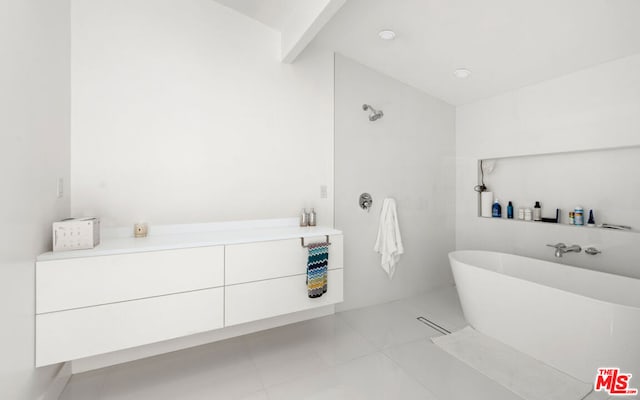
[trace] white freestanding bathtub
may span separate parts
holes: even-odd
[[[632,373],[631,387],[640,387],[640,280],[514,255],[485,251],[456,251],[448,254],[464,314],[469,324],[477,330],[585,382],[594,382],[598,368],[619,367],[625,373]]]

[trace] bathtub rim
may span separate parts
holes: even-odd
[[[460,260],[455,260],[456,262],[478,269],[486,271],[488,273],[493,273],[498,274],[504,277],[546,288],[576,296],[605,305],[620,307],[624,307],[626,309],[635,310],[640,313],[640,306],[628,305],[604,300],[571,291],[565,290],[552,286],[543,284],[497,271],[470,264]],[[570,269],[575,270],[589,271],[594,273],[610,275],[622,278],[640,281],[639,279],[616,274],[569,265],[557,263],[532,257],[523,256],[509,253],[487,250],[455,250],[448,253],[449,262],[453,273],[452,257],[457,253],[473,252],[480,253],[487,253],[499,255],[505,255],[518,258],[525,258],[533,260],[556,265]],[[455,273],[454,275],[454,283],[455,281]]]

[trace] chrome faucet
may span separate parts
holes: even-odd
[[[547,246],[552,247],[556,249],[555,253],[555,257],[560,258],[566,253],[573,252],[579,253],[583,250],[582,249],[579,245],[574,245],[567,247],[566,244],[562,243],[558,243],[554,245],[552,244],[547,244]]]

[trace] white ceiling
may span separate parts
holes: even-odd
[[[640,52],[640,0],[368,0],[348,0],[315,39],[344,55],[455,105],[464,104],[611,60]],[[384,28],[393,29],[398,34],[395,40],[387,42],[378,39],[377,32]],[[465,80],[454,78],[453,70],[464,66],[472,71],[472,76]]]
[[[348,0],[314,40],[346,56],[455,105],[465,104],[534,83],[546,80],[601,63],[640,52],[640,0]],[[302,7],[310,7],[325,0],[215,0],[281,32]],[[393,29],[397,34],[396,40],[387,42],[379,39],[376,33],[382,29]],[[464,81],[454,77],[453,70],[461,67],[470,69],[473,75]]]
[[[307,3],[313,3],[319,0],[216,0],[217,2],[235,10],[264,24],[275,30],[282,32],[288,22],[288,20],[294,13],[297,7],[303,6]]]

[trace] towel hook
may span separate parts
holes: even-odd
[[[300,237],[301,241],[301,246],[305,248],[307,248],[309,247],[308,243],[306,246],[304,242],[304,237]],[[329,235],[325,235],[327,245],[331,245],[332,243],[330,241]]]
[[[369,212],[373,202],[372,196],[368,193],[365,192],[360,195],[359,200],[359,204],[360,208]]]

